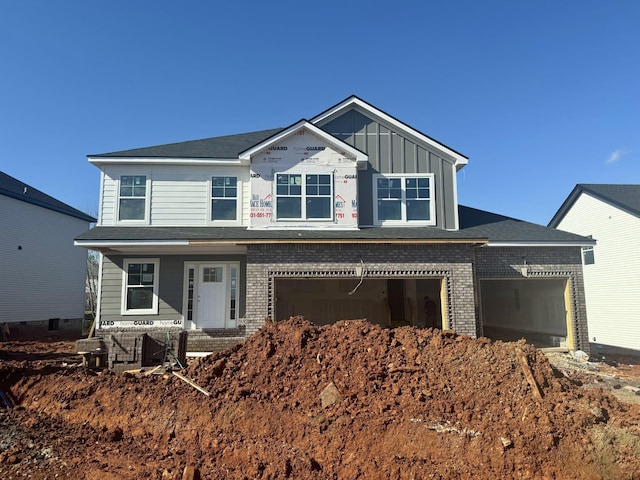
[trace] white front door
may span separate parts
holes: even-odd
[[[223,265],[209,264],[200,264],[198,267],[196,307],[196,326],[201,329],[206,328],[225,328],[227,282],[226,277],[227,268]]]

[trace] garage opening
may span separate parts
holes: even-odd
[[[441,291],[443,282],[439,279],[368,278],[354,291],[357,282],[353,278],[313,279],[297,279],[275,279],[275,318],[279,320],[299,315],[318,325],[331,324],[341,320],[356,319],[366,319],[373,323],[392,328],[406,325],[443,328],[443,319],[446,308]]]
[[[571,334],[571,315],[568,291],[569,281],[562,279],[514,279],[512,280],[484,280],[480,282],[480,292],[482,309],[483,333],[486,337],[496,340],[515,341],[522,338],[540,348],[560,347],[573,348],[573,338]]]

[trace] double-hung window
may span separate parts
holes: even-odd
[[[159,259],[132,259],[124,261],[123,270],[123,287],[122,314],[155,314],[158,310],[158,289]]]
[[[119,198],[119,220],[144,220],[146,212],[146,196],[147,192],[146,183],[146,176],[142,175],[125,175],[120,177]]]
[[[418,223],[426,225],[435,224],[433,185],[433,175],[384,175],[374,175],[374,192],[376,204],[375,211],[375,220],[377,224],[394,223]]]
[[[237,177],[233,176],[214,176],[212,179],[211,202],[211,221],[237,221],[237,204],[238,194]]]
[[[309,220],[332,220],[332,174],[276,174],[276,212],[278,220],[302,219]]]

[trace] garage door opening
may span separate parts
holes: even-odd
[[[441,292],[443,281],[439,279],[368,278],[353,292],[357,282],[352,278],[340,278],[326,279],[275,279],[275,318],[279,320],[300,315],[317,325],[331,324],[341,320],[362,319],[390,328],[407,325],[442,328],[446,310]]]
[[[537,347],[544,348],[556,347],[573,348],[573,337],[571,333],[571,312],[568,293],[569,281],[562,279],[515,279],[513,280],[484,280],[480,282],[483,326],[483,332],[485,336],[494,340],[515,341],[523,338]]]

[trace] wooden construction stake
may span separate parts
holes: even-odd
[[[525,354],[520,348],[516,348],[516,355],[521,365],[524,375],[532,389],[534,397],[536,401],[541,402],[543,397],[542,392],[535,379],[529,365]]]
[[[210,396],[210,393],[206,390],[199,386],[194,382],[186,377],[174,371],[173,374],[175,376],[187,383],[193,387],[207,396]]]

